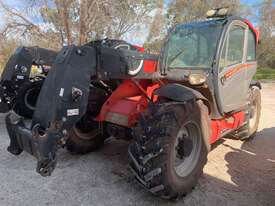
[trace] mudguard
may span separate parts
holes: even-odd
[[[202,100],[207,107],[208,107],[209,111],[211,111],[210,103],[209,103],[208,99],[204,97],[201,93],[196,90],[193,89],[180,84],[172,83],[173,84],[168,84],[158,89],[154,92],[155,95],[167,98],[168,99],[178,102],[194,101],[198,100]]]
[[[184,86],[180,84],[169,84],[165,86],[164,86],[159,89],[156,90],[154,94],[156,95],[170,99],[174,101],[182,102],[187,101],[200,99],[206,101],[208,100],[199,92],[188,87]]]

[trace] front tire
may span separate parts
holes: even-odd
[[[203,172],[203,168],[207,161],[210,133],[208,113],[207,107],[200,101],[196,102],[189,102],[185,104],[175,104],[165,103],[154,111],[150,111],[142,116],[138,127],[135,132],[135,142],[129,146],[130,166],[138,181],[154,194],[163,198],[170,199],[189,193],[197,183],[199,178]]]

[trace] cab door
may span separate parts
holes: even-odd
[[[245,62],[246,50],[246,33],[248,26],[244,23],[240,21],[233,21],[229,27],[228,27],[226,35],[224,39],[222,50],[220,55],[218,73],[218,98],[221,110],[225,113],[240,109],[242,107],[246,104],[246,95],[247,91],[246,86],[246,66]]]

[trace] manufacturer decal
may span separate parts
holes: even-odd
[[[22,80],[24,79],[24,76],[20,75],[17,75],[17,79]]]
[[[59,96],[62,97],[63,97],[64,93],[64,88],[61,88],[60,91]]]
[[[67,115],[68,117],[72,116],[76,116],[79,115],[79,109],[69,109],[71,110],[67,110]]]

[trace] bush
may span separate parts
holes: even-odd
[[[257,73],[255,77],[255,79],[260,80],[268,79],[275,80],[275,69],[269,69],[263,68],[259,68],[257,71]]]

